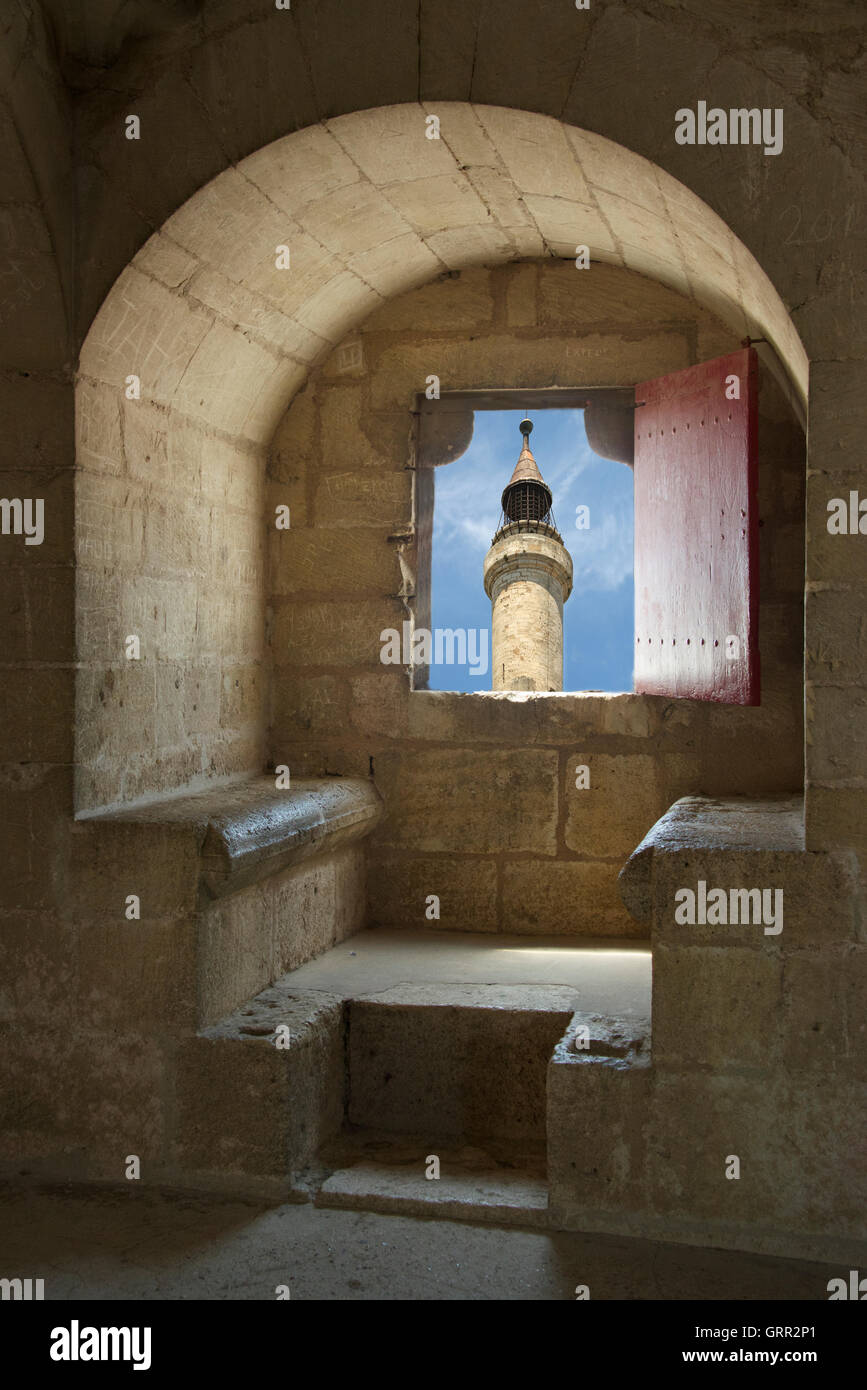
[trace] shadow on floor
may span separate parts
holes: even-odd
[[[827,1265],[611,1237],[508,1229],[459,1222],[316,1208],[310,1204],[270,1206],[166,1194],[140,1188],[120,1191],[73,1189],[32,1190],[0,1188],[0,1277],[44,1278],[46,1300],[273,1300],[278,1284],[289,1284],[292,1300],[574,1300],[576,1285],[587,1285],[593,1300],[827,1300],[827,1280],[841,1270]]]

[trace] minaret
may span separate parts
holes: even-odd
[[[563,606],[572,591],[573,564],[553,521],[551,490],[543,480],[528,443],[533,423],[525,418],[519,425],[524,445],[509,483],[502,493],[502,517],[484,563],[484,587],[492,602],[492,690],[561,691],[563,687]]]

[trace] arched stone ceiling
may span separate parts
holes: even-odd
[[[111,289],[86,338],[79,364],[82,377],[122,388],[131,373],[140,377],[142,397],[231,435],[262,446],[313,365],[382,302],[453,269],[551,255],[574,260],[576,245],[589,245],[591,258],[627,267],[669,285],[713,312],[738,334],[769,339],[802,401],[806,399],[807,357],[783,303],[761,266],[718,216],[688,189],[643,158],[598,135],[538,114],[494,106],[436,103],[441,138],[427,139],[426,107],[411,103],[348,114],[277,140],[221,174],[187,201],[141,249]],[[275,265],[280,246],[289,248],[289,269]]]

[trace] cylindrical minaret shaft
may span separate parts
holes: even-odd
[[[502,497],[503,517],[484,563],[484,584],[492,603],[492,686],[493,690],[560,691],[563,687],[563,606],[572,590],[572,561],[553,522],[551,492],[543,480],[528,443],[533,423],[525,419],[520,427],[524,442],[521,455]]]

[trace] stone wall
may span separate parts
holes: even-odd
[[[414,594],[413,435],[415,395],[431,372],[440,377],[442,391],[510,387],[624,386],[730,351],[737,345],[730,332],[677,293],[617,267],[596,264],[588,273],[551,261],[453,274],[395,301],[371,317],[351,339],[361,354],[336,349],[293,402],[275,436],[269,460],[269,505],[289,504],[293,527],[272,534],[270,623],[273,693],[270,757],[306,775],[374,773],[387,813],[372,842],[370,920],[391,926],[425,925],[425,897],[440,896],[442,929],[581,934],[641,932],[620,903],[615,880],[626,857],[673,800],[690,792],[753,794],[802,786],[803,435],[768,373],[760,386],[760,638],[764,697],[758,709],[632,695],[469,695],[411,690],[408,671],[381,663],[379,633],[407,619]],[[590,767],[591,790],[576,789],[576,766]]]
[[[739,341],[746,332],[773,345],[764,351],[802,411],[807,378],[807,357],[782,302],[758,263],[712,210],[649,162],[589,132],[538,115],[455,103],[440,106],[441,139],[426,139],[428,112],[418,103],[348,115],[275,141],[221,172],[162,223],[119,276],[90,327],[78,364],[79,469],[77,495],[79,657],[77,695],[78,810],[88,810],[199,787],[260,768],[262,721],[261,643],[263,590],[257,522],[264,453],[287,402],[349,332],[406,290],[466,268],[548,256],[572,265],[578,228],[595,262],[634,270],[677,291],[720,320]],[[99,128],[104,165],[131,178],[136,202],[151,192],[155,124],[138,101],[142,140],[126,141],[123,118]],[[554,368],[520,336],[511,342],[541,383],[573,378],[579,360],[592,369],[598,353],[592,333],[565,348]],[[621,342],[622,363],[652,375],[652,336],[662,359],[668,327],[654,323],[652,331]],[[418,340],[383,367],[381,392],[417,381]],[[531,280],[524,279],[508,312],[519,326]],[[339,523],[359,500],[339,492],[331,502]],[[142,644],[137,668],[117,646],[127,635]],[[557,322],[557,302],[545,304],[540,322]],[[597,304],[597,324],[605,324],[609,306]]]
[[[72,387],[75,223],[71,198],[73,179],[70,96],[56,67],[50,30],[36,9],[3,4],[0,52],[0,217],[2,221],[2,271],[0,275],[0,425],[3,447],[1,496],[44,500],[44,543],[28,546],[21,535],[3,535],[0,541],[0,647],[4,669],[0,681],[0,800],[4,869],[0,882],[0,1015],[4,1153],[33,1154],[52,1148],[58,1128],[58,1111],[74,1103],[59,1096],[57,1057],[39,1042],[47,1015],[68,1041],[75,1026],[77,982],[74,930],[67,916],[69,886],[67,832],[72,813],[74,609],[74,451]],[[27,1085],[19,1095],[12,1079],[20,1056],[26,1056]],[[86,1050],[75,1047],[75,1059],[87,1067]]]
[[[228,436],[212,423],[166,408],[166,379],[175,377],[163,357],[155,380],[153,355],[128,337],[126,320],[105,327],[102,341],[90,343],[89,374],[80,376],[77,391],[77,655],[79,663],[75,806],[88,810],[198,786],[262,767],[264,728],[264,492],[261,459],[254,439]],[[124,381],[129,374],[141,377],[143,398],[126,399]],[[125,643],[131,636],[139,642],[139,656],[130,660]],[[200,334],[205,335],[210,320],[200,315]],[[185,366],[191,345],[187,342],[178,367]]]
[[[863,537],[828,537],[826,499],[861,485],[865,460],[864,133],[855,32],[863,17],[858,3],[732,5],[729,0],[649,0],[643,7],[598,0],[585,13],[567,5],[430,0],[410,9],[399,0],[323,0],[281,11],[259,0],[206,0],[195,12],[133,3],[114,13],[115,39],[103,47],[92,7],[0,0],[4,248],[8,252],[0,321],[4,494],[46,497],[46,542],[39,548],[3,537],[2,815],[6,850],[0,927],[4,1083],[15,1121],[4,1125],[4,1154],[17,1168],[50,1155],[68,1177],[70,1152],[88,1152],[107,1172],[115,1154],[155,1141],[171,1088],[150,1020],[124,1015],[123,1027],[94,1028],[88,1000],[111,995],[129,929],[118,912],[90,941],[74,906],[73,754],[76,621],[74,595],[73,403],[75,358],[106,297],[127,292],[125,269],[140,252],[148,274],[146,347],[183,349],[187,313],[204,312],[213,322],[191,406],[210,426],[240,438],[253,409],[261,446],[318,351],[336,342],[371,305],[449,267],[526,255],[570,255],[576,190],[594,199],[591,238],[603,256],[678,285],[756,334],[769,324],[810,367],[807,636],[807,830],[812,847],[867,846],[863,721],[858,716],[865,686]],[[468,724],[458,697],[419,696],[419,706],[381,674],[340,662],[275,694],[275,729],[286,708],[323,767],[342,750],[322,745],[322,730],[339,718],[349,751],[393,759],[436,756],[453,779],[510,759],[537,736],[533,706],[505,701],[506,734],[496,701],[474,701]],[[771,742],[798,772],[804,745],[779,735],[773,708],[752,712],[753,742],[718,709],[705,708],[686,732],[681,707],[587,700],[576,707],[613,762],[631,748],[670,772],[655,806],[697,783],[695,760],[727,771],[726,790],[750,785],[756,750]],[[406,167],[400,131],[422,130],[428,110],[449,121],[457,157],[417,206],[448,261],[426,255],[422,230],[383,250],[383,206],[333,133],[359,122],[380,181],[406,182],[406,202],[419,195],[424,170]],[[311,236],[303,243],[313,265],[300,324],[244,283],[244,262],[261,263],[306,199],[319,228],[327,189],[337,189],[332,226],[350,225],[338,257]],[[785,152],[677,145],[673,111],[696,103],[785,108]],[[474,852],[459,915],[493,927],[498,863]],[[388,534],[407,517],[409,487],[400,465],[367,519]],[[378,434],[363,449],[405,458],[404,395],[398,413],[377,405]],[[584,130],[583,181],[562,181],[562,122]],[[375,223],[361,252],[342,173],[362,191]],[[549,777],[585,726],[573,715],[554,749],[531,750]],[[478,103],[510,108],[494,141],[477,120]],[[395,744],[393,730],[426,707],[426,737]],[[256,156],[268,193],[250,209],[251,178],[237,166]],[[188,252],[190,224],[155,236],[189,201],[199,238]],[[399,594],[394,547],[368,552]],[[364,500],[330,484],[334,522]],[[418,856],[419,889],[395,880],[395,902],[408,901],[428,883],[424,852]],[[771,493],[789,499],[796,547],[798,473]],[[100,708],[98,687],[79,708],[84,732]],[[550,856],[551,878],[576,878],[575,862]],[[307,625],[335,613],[323,599],[305,605]],[[128,112],[141,116],[142,141],[124,140]],[[382,844],[381,859],[410,868],[412,856]],[[344,650],[351,652],[359,612],[348,610]],[[310,472],[295,522],[316,499]],[[349,263],[354,258],[380,289],[364,288]],[[185,749],[173,766],[178,777],[195,770]],[[141,941],[141,971],[159,945]],[[273,210],[290,169],[291,198]],[[313,532],[309,574],[319,573]],[[471,205],[478,222],[455,225]],[[117,479],[103,466],[108,497]]]

